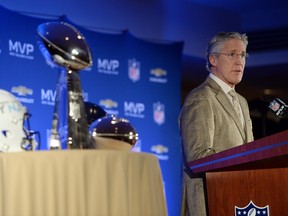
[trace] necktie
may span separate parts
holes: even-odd
[[[238,98],[236,94],[235,90],[230,90],[229,93],[231,95],[232,99],[232,103],[235,110],[241,122],[242,126],[244,126],[244,120],[242,112]]]

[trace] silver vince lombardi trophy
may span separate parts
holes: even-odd
[[[47,63],[60,68],[57,85],[56,86],[56,97],[49,146],[50,149],[89,149],[94,147],[89,137],[88,125],[85,111],[85,107],[80,79],[79,75],[79,71],[92,65],[91,53],[83,35],[73,26],[65,22],[49,22],[39,25],[37,29],[38,43],[40,49],[45,58]]]

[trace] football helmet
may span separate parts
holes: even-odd
[[[29,130],[25,128],[24,124],[26,120],[29,127],[29,119],[30,115],[25,107],[18,101],[16,97],[9,92],[2,89],[0,89],[0,131],[1,129],[0,138],[0,152],[18,152],[22,151],[33,150],[36,145],[36,141],[32,138],[32,134]]]

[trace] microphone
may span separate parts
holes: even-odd
[[[281,118],[287,117],[288,113],[288,105],[285,104],[281,99],[277,98],[268,97],[267,96],[266,101],[269,102],[268,108],[278,117]]]

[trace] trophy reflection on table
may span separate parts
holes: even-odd
[[[89,137],[88,126],[85,110],[85,105],[83,101],[83,97],[81,83],[79,75],[79,70],[92,66],[92,59],[90,51],[84,37],[76,28],[69,24],[64,22],[48,22],[39,25],[37,29],[38,41],[39,47],[47,62],[60,68],[57,85],[56,86],[56,97],[53,117],[51,134],[49,144],[49,149],[88,149],[95,148]]]

